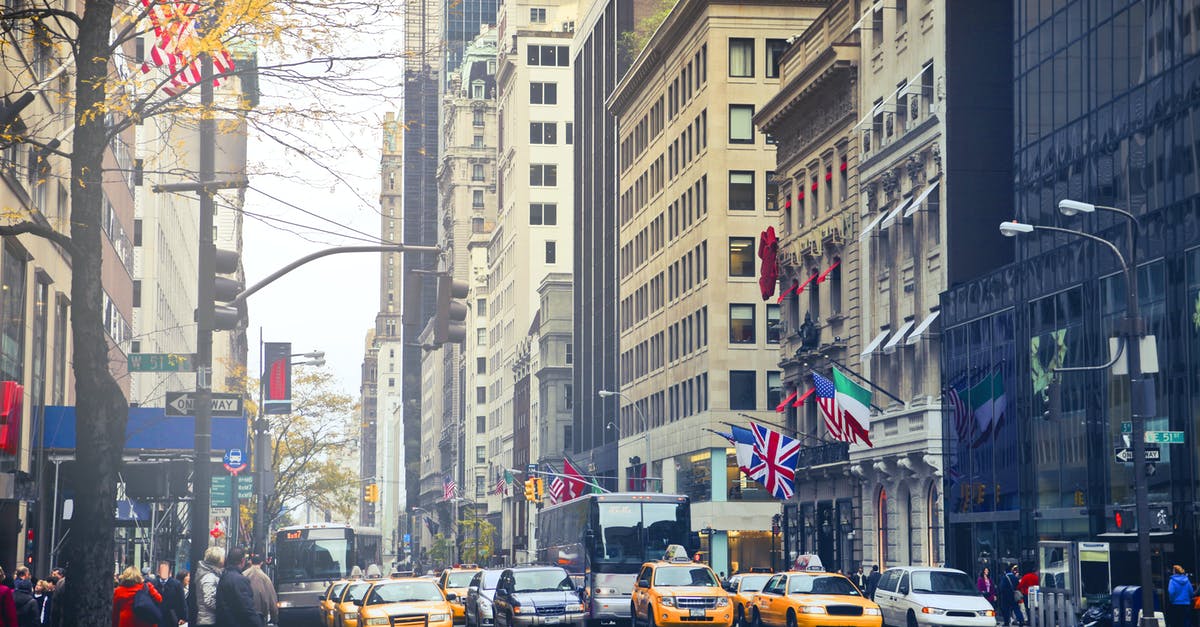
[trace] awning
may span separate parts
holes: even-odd
[[[884,346],[882,350],[883,354],[889,354],[893,353],[900,342],[908,331],[914,324],[915,320],[908,320],[899,328],[895,334]]]
[[[881,213],[873,220],[866,226],[860,235],[859,239],[860,241],[866,238],[871,231],[882,221],[886,214]]]
[[[894,210],[887,214],[880,226],[881,229],[888,229],[895,221],[897,215],[909,205],[912,200],[911,195],[903,201],[900,202]]]
[[[928,329],[931,324],[940,314],[940,310],[933,312],[926,317],[921,322],[910,335],[906,341],[906,345],[914,344],[919,341],[922,334]]]
[[[890,332],[891,331],[885,329],[872,339],[866,347],[860,354],[860,360],[866,360],[880,345]]]
[[[940,178],[930,185],[918,196],[904,213],[904,217],[908,217],[920,209],[921,204],[936,188],[940,182]]]

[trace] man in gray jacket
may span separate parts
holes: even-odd
[[[267,574],[262,570],[263,560],[261,554],[252,554],[249,559],[251,564],[243,573],[250,582],[253,595],[254,605],[263,618],[264,624],[274,624],[278,621],[277,610],[277,598],[272,582]]]

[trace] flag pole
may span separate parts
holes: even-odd
[[[759,419],[744,413],[739,412],[738,415],[758,423],[770,426],[792,434],[815,442],[821,445],[831,444],[831,442],[809,434],[768,421]],[[720,422],[731,427],[735,426],[745,428],[728,422]]]
[[[869,379],[828,355],[822,355],[829,362],[859,379],[875,390],[881,393],[896,402],[903,404],[905,402],[876,384]],[[872,403],[872,407],[882,412],[882,409]]]

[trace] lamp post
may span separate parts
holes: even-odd
[[[607,398],[615,396],[623,399],[630,403],[641,421],[645,443],[645,456],[643,460],[645,471],[644,487],[649,491],[650,482],[649,473],[650,456],[649,423],[644,413],[638,405],[624,393],[619,391],[599,390],[596,394],[601,398]],[[620,436],[620,430],[617,428],[618,436]]]
[[[1122,267],[1126,285],[1126,312],[1121,331],[1127,353],[1130,393],[1135,503],[1137,526],[1137,540],[1143,613],[1140,622],[1141,627],[1157,627],[1158,623],[1154,615],[1154,593],[1151,570],[1149,526],[1150,522],[1145,455],[1145,425],[1147,402],[1154,397],[1153,378],[1143,378],[1140,361],[1140,340],[1145,334],[1145,325],[1139,311],[1137,279],[1137,245],[1136,238],[1140,225],[1136,217],[1129,212],[1115,207],[1102,206],[1063,198],[1057,205],[1061,213],[1068,217],[1100,210],[1120,214],[1126,221],[1127,256],[1111,241],[1085,232],[1055,227],[1011,222],[1001,222],[1000,231],[1005,236],[1012,237],[1037,230],[1063,233],[1091,240],[1106,246],[1114,253]]]

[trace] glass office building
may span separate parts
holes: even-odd
[[[1197,171],[1200,129],[1200,1],[1018,0],[1014,1],[1014,218],[1022,222],[1082,230],[1109,238],[1128,251],[1124,223],[1111,215],[1060,216],[1057,201],[1067,198],[1128,209],[1142,221],[1137,241],[1140,312],[1156,342],[1156,366],[1154,411],[1146,430],[1183,432],[1185,443],[1158,445],[1159,460],[1150,466],[1151,521],[1154,576],[1159,587],[1176,562],[1193,573],[1197,565],[1200,410],[1200,182]],[[995,246],[1016,246],[1016,262],[956,286],[942,295],[942,350],[947,448],[947,562],[964,569],[1034,563],[1039,540],[1097,540],[1111,543],[1113,585],[1137,582],[1136,538],[1115,526],[1115,511],[1133,507],[1133,466],[1116,458],[1128,446],[1129,378],[1112,369],[1061,374],[1060,394],[1050,394],[1054,368],[1105,364],[1125,310],[1125,286],[1116,257],[1104,247],[1068,236],[1037,232],[1006,241],[991,222],[977,227],[995,232]]]

